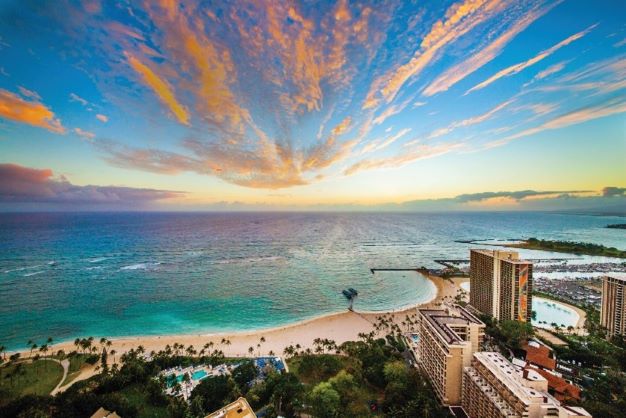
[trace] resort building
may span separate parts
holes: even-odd
[[[485,325],[474,315],[466,309],[456,305],[440,309],[418,309],[418,328],[419,341],[417,349],[416,358],[418,365],[428,376],[437,396],[443,405],[459,405],[461,401],[461,387],[463,367],[470,366],[472,354],[480,349],[484,336]]]
[[[559,401],[548,393],[548,381],[534,369],[518,369],[499,353],[493,352],[478,352],[473,355],[473,359],[470,367],[464,367],[463,382],[462,406],[464,411],[469,418],[541,418],[545,417],[566,418],[580,418],[592,416],[582,408],[561,405]]]
[[[476,249],[470,249],[470,304],[475,308],[484,313],[492,316],[498,320],[507,320],[530,321],[532,313],[532,263],[524,260],[520,260],[517,252],[511,251]]]
[[[626,336],[626,275],[614,275],[603,277],[602,299],[601,310],[601,325],[607,329],[607,337],[610,338],[616,335]]]
[[[107,410],[102,407],[101,407],[89,418],[122,418],[114,411],[112,412]]]
[[[555,370],[557,366],[557,361],[551,348],[537,340],[531,340],[524,343],[521,348],[525,355],[525,361],[537,367],[549,370]]]
[[[255,418],[257,417],[250,406],[245,398],[241,397],[235,401],[227,405],[219,410],[208,415],[204,418]]]

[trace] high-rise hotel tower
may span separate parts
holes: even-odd
[[[488,314],[499,320],[531,321],[532,312],[532,262],[520,260],[517,252],[496,250],[472,249],[470,253],[470,305],[482,312]]]
[[[614,274],[615,275],[603,277],[602,305],[601,306],[601,325],[607,329],[607,337],[612,337],[616,335],[621,335],[626,337],[626,275],[622,275]]]

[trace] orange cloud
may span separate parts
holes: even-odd
[[[437,93],[445,91],[455,84],[460,81],[498,56],[507,44],[530,25],[561,2],[559,1],[552,3],[545,7],[538,7],[525,14],[506,31],[491,43],[485,47],[480,49],[477,53],[473,54],[466,60],[450,68],[440,75],[422,91],[425,96],[431,96]]]
[[[180,123],[187,125],[189,124],[189,116],[186,108],[178,103],[170,86],[166,81],[162,79],[147,66],[130,54],[126,53],[129,65],[140,75],[144,83],[150,87],[159,98],[170,110]]]
[[[504,7],[505,3],[497,0],[466,0],[461,3],[455,3],[447,11],[444,18],[436,22],[423,39],[419,49],[407,63],[375,80],[371,87],[363,107],[365,109],[374,107],[382,100],[389,102],[395,97],[402,86],[411,78],[419,74],[423,69],[437,58],[440,50],[455,41],[478,25],[491,18]]]
[[[516,74],[548,57],[561,48],[581,38],[590,32],[594,28],[598,25],[597,24],[591,26],[583,31],[577,33],[569,37],[548,49],[543,51],[534,57],[526,61],[508,67],[498,72],[486,80],[469,89],[465,94],[484,88],[501,78],[510,76]]]
[[[107,116],[102,114],[96,114],[96,118],[102,122],[105,123],[109,120]]]
[[[162,38],[154,40],[161,48],[170,63],[178,69],[171,73],[177,77],[178,84],[195,97],[196,110],[203,119],[221,128],[242,134],[245,123],[251,119],[248,111],[240,106],[231,87],[237,80],[237,73],[230,52],[208,37],[206,33],[205,21],[195,16],[201,12],[194,4],[186,4],[184,8],[179,6],[177,2],[163,0],[159,2],[147,2],[148,13],[159,32]]]
[[[0,88],[0,116],[10,120],[43,128],[56,133],[65,133],[65,129],[62,125],[60,121],[50,109],[43,104],[36,100],[28,101],[15,94]]]

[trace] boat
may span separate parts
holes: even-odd
[[[348,288],[347,290],[351,293],[353,297],[356,296],[358,296],[358,291],[353,288]]]
[[[344,296],[348,299],[352,299],[353,295],[349,290],[345,290],[345,288],[342,292]]]

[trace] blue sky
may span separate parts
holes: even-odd
[[[443,198],[490,191],[553,191],[596,201],[605,187],[626,187],[626,5],[621,1],[565,2],[475,0],[451,2],[327,2],[323,3],[146,1],[142,2],[38,2],[6,1],[0,2],[0,160],[5,186],[0,192],[5,205],[21,203],[70,205],[79,190],[83,204],[96,189],[98,201],[164,208],[207,208],[225,204],[278,207],[371,205]],[[488,197],[478,202],[485,207],[521,208],[530,200],[548,201],[556,196],[541,194],[520,199],[509,196]],[[128,202],[130,190],[143,192]]]

